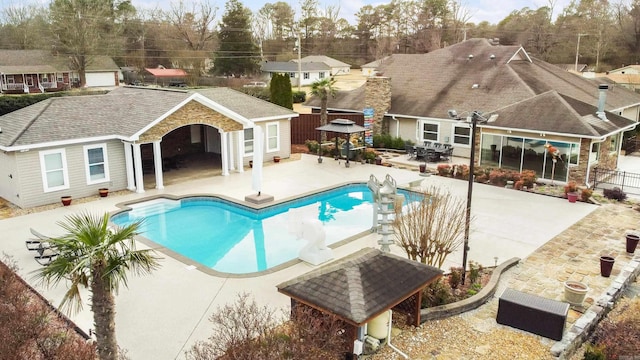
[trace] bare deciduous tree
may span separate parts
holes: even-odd
[[[454,251],[463,243],[466,215],[466,206],[461,199],[452,196],[450,192],[441,190],[436,187],[430,187],[425,193],[423,198],[409,203],[407,211],[403,213],[402,209],[396,208],[396,216],[393,224],[398,245],[404,249],[409,259],[437,267],[442,267],[446,257]]]

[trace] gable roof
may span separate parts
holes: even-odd
[[[11,151],[49,146],[53,144],[67,144],[98,140],[111,139],[136,140],[141,130],[169,115],[182,105],[190,101],[197,101],[227,116],[232,116],[246,125],[252,122],[273,119],[283,119],[298,116],[293,111],[228,88],[216,88],[187,91],[126,87],[120,87],[105,95],[74,96],[51,98],[0,117],[0,149]]]
[[[155,68],[145,68],[145,70],[153,75],[153,76],[158,77],[186,77],[187,73],[182,69],[177,69]]]
[[[400,116],[417,117],[447,118],[447,110],[469,111],[474,110],[490,112],[530,98],[548,91],[553,90],[589,104],[597,104],[598,96],[598,82],[613,83],[609,81],[595,81],[567,72],[556,66],[528,56],[525,50],[519,46],[495,46],[485,39],[472,39],[425,54],[393,54],[378,67],[378,73],[391,79],[391,107],[387,113]],[[364,92],[366,85],[352,91],[356,94],[348,94],[343,91],[328,100],[328,108],[333,109],[362,111],[364,104]],[[640,95],[621,87],[612,86],[608,93],[605,109],[610,110],[622,109],[640,103]],[[319,107],[319,99],[313,98],[308,101],[307,105]]]
[[[624,128],[632,129],[637,124],[633,121],[613,113],[606,112],[607,122],[596,116],[597,107],[558,93],[557,91],[549,91],[544,93],[495,111],[490,113],[499,115],[496,120],[483,126],[489,128],[514,128],[539,132],[552,133],[571,136],[577,135],[581,137],[600,138],[618,132]],[[491,115],[484,114],[485,118]]]
[[[628,69],[632,69],[636,71],[640,71],[640,65],[628,65],[620,68],[614,69],[609,71],[609,73],[622,73],[626,70]]]
[[[365,248],[353,254],[286,282],[277,285],[278,291],[299,301],[318,309],[333,313],[358,326],[364,324],[374,317],[396,305],[427,285],[442,276],[442,271],[437,268],[404,258],[372,248]]]
[[[327,56],[321,55],[311,55],[301,58],[301,62],[304,63],[316,62],[323,63],[331,67],[350,67],[350,65],[333,58]]]
[[[261,64],[262,71],[271,72],[285,72],[285,73],[298,71],[298,63],[292,61],[284,62],[266,61]],[[327,64],[320,62],[312,62],[306,63],[302,62],[301,65],[301,70],[306,72],[319,71],[328,71],[331,69]]]
[[[45,50],[0,50],[0,72],[7,74],[36,73],[49,73],[65,71],[74,71],[67,56],[63,55],[54,55],[50,52]],[[119,69],[111,57],[100,55],[90,56],[86,71],[90,72],[97,71],[118,71]]]

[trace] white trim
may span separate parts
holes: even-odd
[[[66,160],[66,152],[64,148],[60,149],[56,149],[40,151],[39,154],[43,187],[44,193],[57,191],[67,189],[70,187],[69,182],[68,172],[68,168]],[[62,165],[62,169],[58,169],[63,172],[63,180],[64,184],[60,186],[52,187],[48,187],[48,181],[47,176],[48,170],[45,164],[45,156],[54,154],[59,154],[61,158]]]
[[[108,162],[107,146],[105,142],[100,144],[95,144],[87,145],[83,146],[83,150],[85,170],[86,180],[87,185],[97,184],[111,181],[110,180],[110,176]],[[97,149],[98,148],[102,149],[103,158],[104,174],[104,178],[97,180],[92,180],[90,170],[91,165],[89,162],[88,150]],[[95,165],[100,165],[98,164],[92,164]]]
[[[419,131],[417,140],[421,143],[425,141],[429,141],[440,142],[441,125],[444,125],[439,121],[430,120],[424,119],[420,119],[419,121],[418,119],[419,125],[418,131],[419,129]],[[429,124],[438,126],[437,127],[437,131],[435,132],[436,136],[436,139],[425,139],[424,136],[424,124]]]
[[[276,152],[280,150],[280,129],[279,122],[271,122],[265,124],[265,144],[266,152],[268,153],[272,152]],[[276,140],[276,147],[272,148],[270,146],[270,141],[274,136]],[[273,126],[274,124],[276,128],[275,132],[275,136],[272,135],[270,131],[270,126]]]
[[[524,48],[521,46],[509,59],[506,63],[507,64],[508,64],[515,58],[518,53],[523,52],[525,56],[531,64],[533,62]]]

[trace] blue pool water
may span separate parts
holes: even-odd
[[[263,271],[298,257],[299,250],[307,243],[289,231],[292,222],[302,217],[312,217],[322,221],[326,234],[326,244],[330,245],[371,228],[373,213],[372,194],[365,184],[352,184],[258,210],[253,209],[215,197],[190,197],[179,200],[159,199],[131,206],[132,210],[113,215],[112,220],[116,225],[126,225],[141,218],[145,219],[140,230],[142,235],[160,245],[217,271],[236,274],[243,274]],[[289,208],[296,208],[305,215],[298,214],[293,219],[289,213]],[[406,200],[416,196],[404,191]]]

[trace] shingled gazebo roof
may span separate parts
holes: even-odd
[[[324,312],[333,313],[349,323],[360,326],[382,313],[394,307],[442,276],[440,269],[375,249],[367,248],[293,279],[277,285],[278,291],[297,301]]]

